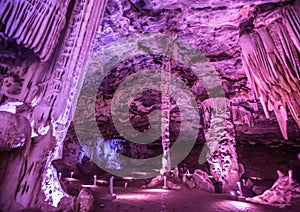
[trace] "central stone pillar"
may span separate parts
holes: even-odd
[[[223,97],[219,97],[217,98],[212,98],[205,100],[202,104],[203,115],[204,121],[204,127],[205,137],[207,144],[208,150],[206,158],[210,166],[210,171],[215,180],[223,183],[223,191],[227,191],[231,189],[237,189],[237,183],[240,177],[239,172],[239,167],[237,155],[235,145],[236,145],[234,125],[233,125],[229,108],[229,100]],[[220,107],[220,105],[224,105],[224,108]],[[224,110],[221,112],[216,110]]]

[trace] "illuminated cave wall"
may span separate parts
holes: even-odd
[[[243,26],[242,23],[247,21],[256,7],[258,13],[265,11],[276,11],[276,8],[287,7],[294,1],[267,1],[263,3],[259,1],[236,2],[231,5],[226,1],[191,2],[192,7],[186,7],[182,1],[165,2],[151,1],[124,1],[110,0],[94,45],[95,52],[108,44],[112,44],[120,38],[137,33],[160,33],[175,34],[181,39],[196,46],[210,62],[217,72],[222,83],[230,112],[230,118],[232,122],[236,141],[239,147],[258,144],[269,147],[287,145],[297,147],[300,141],[299,128],[293,114],[287,110],[285,119],[287,132],[281,130],[282,126],[274,111],[269,112],[269,116],[265,116],[264,104],[262,104],[246,69],[243,65],[242,54],[243,40],[240,36],[240,31]],[[160,69],[166,60],[161,57],[145,55],[123,61],[111,70],[109,74],[99,87],[96,104],[96,116],[100,131],[105,140],[122,139],[113,125],[109,108],[113,94],[122,81],[132,74],[149,67]],[[129,114],[133,126],[141,132],[150,128],[147,116],[152,111],[160,109],[161,97],[159,92],[149,91],[136,97],[132,104]],[[176,76],[184,81],[192,91],[199,107],[204,100],[208,98],[204,85],[201,81],[195,80],[195,76],[180,64],[175,64],[171,69]],[[136,158],[153,156],[161,153],[159,139],[149,145],[138,145],[127,142],[123,145],[126,150],[123,154]],[[171,140],[175,141],[179,131],[180,116],[173,101],[174,108],[171,112]],[[196,143],[201,144],[205,143],[204,127],[204,114],[200,114],[201,118],[200,130]],[[247,174],[256,174],[257,170],[248,170]],[[272,174],[263,176],[273,177],[277,174],[272,170]],[[243,162],[249,165],[252,163],[243,158]],[[94,118],[89,114],[88,119]],[[253,7],[249,5],[258,5]],[[186,135],[188,140],[188,131]],[[242,150],[237,152],[241,154]]]

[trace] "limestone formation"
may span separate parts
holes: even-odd
[[[207,160],[210,165],[210,171],[215,181],[223,183],[224,190],[234,189],[241,176],[239,170],[238,159],[235,146],[236,144],[234,126],[231,120],[231,117],[229,109],[229,101],[224,98],[220,97],[218,98],[210,99],[206,100],[202,103],[202,107],[204,123],[204,131],[208,149],[207,156]]]
[[[292,173],[291,169],[286,177],[282,172],[278,171],[277,170],[278,178],[276,182],[275,182],[271,188],[267,190],[262,194],[258,196],[256,196],[252,198],[247,198],[248,201],[261,204],[271,205],[281,207],[283,207],[291,205],[292,200],[300,197],[300,184],[292,179]]]
[[[4,27],[3,33],[8,37],[15,40],[18,45],[23,45],[25,48],[30,49],[43,61],[47,61],[50,57],[56,46],[59,40],[60,35],[66,23],[67,14],[67,10],[70,0],[64,1],[53,0],[41,1],[18,0],[14,1],[4,0],[0,2],[0,15],[1,23]]]
[[[73,115],[72,109],[82,78],[84,65],[87,61],[95,33],[99,25],[107,1],[86,1],[82,0],[62,1],[49,0],[45,1],[14,1],[2,0],[0,4],[0,39],[1,43],[0,56],[1,83],[0,104],[7,105],[16,102],[20,103],[16,108],[16,117],[22,116],[28,120],[32,129],[31,139],[26,137],[30,136],[31,130],[23,129],[24,136],[28,141],[28,152],[11,152],[3,153],[0,166],[5,167],[9,163],[15,169],[1,173],[0,194],[0,208],[6,211],[15,211],[16,201],[21,207],[31,207],[41,204],[45,200],[55,205],[65,194],[62,190],[58,181],[56,171],[51,164],[52,160],[61,157],[62,143]],[[7,118],[5,114],[1,112],[1,118]],[[23,139],[17,134],[14,139]],[[19,130],[25,127],[24,124]]]
[[[60,210],[68,210],[67,203],[72,207],[75,200],[63,191],[55,169],[51,163],[62,156],[63,143],[76,106],[81,114],[78,123],[83,125],[91,120],[98,123],[97,133],[88,128],[84,142],[89,146],[83,150],[77,142],[65,140],[65,152],[62,159],[67,167],[66,173],[73,172],[94,175],[95,166],[90,160],[86,166],[78,166],[85,154],[92,157],[96,148],[105,148],[110,168],[121,168],[116,152],[137,159],[145,159],[163,153],[162,174],[169,173],[177,156],[168,150],[175,144],[179,132],[183,134],[184,140],[188,142],[195,138],[198,146],[207,142],[200,158],[204,164],[207,158],[214,181],[222,182],[224,191],[234,188],[245,170],[239,165],[235,145],[239,141],[252,144],[257,143],[269,146],[286,144],[299,145],[300,110],[299,31],[299,0],[251,0],[243,1],[221,0],[196,1],[192,0],[175,0],[169,1],[151,0],[0,0],[0,180],[0,211],[19,211],[25,208],[39,207],[43,209],[44,201],[55,205],[64,197],[60,204]],[[92,50],[96,52],[124,37],[147,33],[172,35],[196,48],[216,72],[216,79],[207,74],[205,79],[199,79],[188,66],[195,58],[179,47],[171,50],[175,57],[153,54],[144,47],[144,54],[126,58],[129,51],[123,52],[124,59],[110,69],[99,86],[98,94],[76,105],[79,91],[94,84],[83,85],[84,69]],[[133,98],[128,109],[129,125],[139,132],[146,132],[161,122],[162,138],[154,137],[150,145],[141,145],[125,140],[114,125],[110,108],[114,94],[119,85],[130,76],[147,69],[166,70],[170,75],[161,75],[165,82],[169,82],[171,75],[183,82],[192,93],[196,108],[200,110],[199,116],[190,115],[188,126],[182,127],[181,102],[186,96],[182,95],[177,103],[165,93],[154,90],[143,91]],[[293,198],[299,196],[299,185],[292,181],[291,176],[285,177],[280,174],[278,181],[270,190],[255,198],[248,200],[260,203],[286,205]],[[196,169],[192,180],[185,175],[184,182],[191,188],[197,187],[209,191],[213,189],[207,173]],[[74,210],[91,210],[92,198],[91,192],[83,189],[76,201]],[[223,86],[223,95],[211,96],[207,83],[213,86],[218,82]],[[168,85],[155,80],[152,84],[163,91],[168,91]],[[162,184],[162,175],[150,181],[150,187]],[[107,148],[117,140],[125,143],[117,148]],[[190,136],[191,128],[199,131],[198,135]],[[178,186],[172,182],[166,181],[170,189]],[[277,120],[283,135],[289,141],[284,141],[280,135]],[[100,132],[104,139],[92,140]],[[120,59],[108,54],[110,62]],[[156,115],[152,114],[161,109],[163,116]],[[183,110],[191,110],[190,105],[184,105]],[[181,64],[178,58],[182,59],[189,64]],[[219,93],[218,89],[211,89],[213,93]],[[98,157],[105,158],[100,150]]]
[[[59,203],[58,205],[58,209],[65,212],[73,212],[74,210],[74,202],[76,197],[68,196],[70,197],[63,197]]]
[[[192,176],[192,177],[191,181],[195,183],[195,188],[206,191],[210,192],[214,192],[214,187],[212,182],[207,173],[199,169],[195,170]]]
[[[300,68],[299,70],[300,62],[299,58],[300,44],[300,38],[299,29],[300,21],[299,16],[294,7],[290,5],[284,6],[279,5],[278,7],[269,9],[267,5],[252,8],[253,12],[249,16],[248,20],[241,24],[240,37],[240,43],[242,50],[242,57],[243,63],[247,77],[257,97],[263,106],[266,117],[269,118],[269,111],[274,111],[280,126],[281,131],[285,139],[288,139],[287,128],[287,107],[300,128],[300,86]]]
[[[17,148],[24,148],[26,145],[26,149],[25,152],[28,152],[31,142],[31,129],[29,121],[24,117],[22,116],[13,114],[8,112],[0,111],[1,122],[0,125],[0,151],[6,151]]]
[[[79,212],[92,212],[93,210],[94,198],[92,193],[90,189],[85,188],[81,190],[77,198],[75,199],[74,204],[74,211]]]

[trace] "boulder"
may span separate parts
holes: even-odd
[[[196,169],[194,172],[193,176],[191,181],[195,183],[195,188],[206,191],[213,192],[214,192],[214,188],[213,184],[209,178],[208,174],[205,172],[199,169]]]
[[[78,196],[75,200],[74,209],[74,211],[79,212],[92,212],[93,210],[94,198],[92,193],[90,189],[84,188],[80,191],[80,192]]]

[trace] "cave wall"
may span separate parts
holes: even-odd
[[[267,118],[264,113],[264,109],[243,66],[241,55],[241,49],[239,41],[240,23],[247,21],[249,12],[253,9],[250,5],[257,5],[253,8],[266,8],[272,11],[287,5],[293,4],[293,1],[268,1],[264,2],[256,1],[238,2],[234,4],[229,4],[225,1],[203,2],[187,2],[175,1],[163,3],[154,1],[116,1],[112,0],[108,3],[101,27],[98,32],[94,47],[95,53],[110,44],[112,45],[120,39],[138,33],[165,33],[173,35],[197,47],[210,62],[217,72],[224,89],[225,95],[229,101],[230,119],[233,123],[237,145],[245,143],[250,144],[264,144],[268,146],[285,144],[295,146],[299,145],[299,128],[291,113],[287,111],[286,119],[287,123],[287,134],[282,134],[274,112],[270,112]],[[103,80],[96,98],[95,113],[99,128],[103,137],[108,140],[115,139],[123,139],[113,125],[110,108],[111,100],[118,85],[132,74],[136,73],[149,67],[157,69],[161,69],[166,61],[162,58],[142,55],[138,57],[128,59],[121,62],[111,70],[108,76]],[[130,117],[131,123],[137,131],[144,132],[150,128],[149,120],[147,115],[155,110],[160,109],[161,99],[159,92],[147,91],[133,100],[130,110]],[[173,64],[170,71],[186,83],[192,91],[199,107],[203,100],[207,99],[208,95],[202,82],[195,80],[195,76],[187,71],[186,67],[179,64]],[[176,139],[179,129],[177,124],[181,121],[174,109],[171,113],[171,141]],[[205,124],[203,118],[199,126],[200,130],[197,140],[198,143],[205,143],[203,128]],[[86,114],[86,118],[93,119],[92,114]],[[148,148],[142,148],[149,152],[154,155]],[[137,157],[145,154],[142,150]],[[90,134],[98,134],[91,129]],[[159,145],[157,140],[152,145]],[[136,151],[135,147],[128,151]],[[83,112],[85,106],[81,106]]]
[[[254,90],[250,80],[248,80],[242,61],[239,39],[240,23],[248,19],[246,14],[251,5],[265,5],[273,10],[284,5],[292,4],[293,1],[267,1],[263,2],[257,1],[238,2],[233,5],[223,1],[203,2],[190,2],[184,3],[180,1],[174,1],[166,3],[159,3],[155,1],[116,1],[110,0],[94,46],[95,52],[108,44],[112,44],[119,39],[137,33],[161,33],[174,34],[185,41],[197,47],[210,62],[217,72],[223,85],[226,97],[230,99],[230,108],[237,136],[237,140],[244,141],[249,140],[251,143],[268,142],[266,137],[270,137],[274,143],[278,142],[282,143],[295,144],[299,141],[299,128],[291,113],[287,110],[287,135],[290,139],[285,141],[284,136],[281,134],[275,111],[270,112],[267,118],[264,113],[264,108]],[[205,99],[205,89],[203,83],[199,82],[195,82],[191,75],[188,79],[196,93],[197,102],[200,95]],[[112,74],[110,77],[113,84],[117,84],[120,79]],[[100,110],[102,114],[102,119],[106,119],[107,114],[106,110]],[[147,125],[147,121],[143,120],[143,125]],[[120,64],[119,69],[123,70]],[[110,127],[106,129],[109,131]]]

